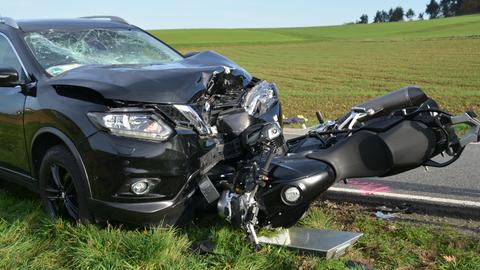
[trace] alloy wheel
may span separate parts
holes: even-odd
[[[76,221],[79,217],[79,206],[77,196],[77,194],[71,173],[63,166],[57,163],[53,163],[50,167],[50,173],[47,181],[46,190],[47,199],[51,206],[52,216],[57,217],[61,217],[67,219]]]

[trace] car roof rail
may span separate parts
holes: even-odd
[[[4,24],[14,28],[17,29],[19,29],[20,28],[15,19],[8,17],[0,17],[0,24]]]
[[[109,19],[110,21],[120,23],[129,25],[129,23],[127,21],[120,17],[116,16],[87,16],[85,17],[80,17],[80,19]]]

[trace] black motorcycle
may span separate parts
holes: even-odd
[[[254,124],[244,124],[244,128],[238,131],[243,122],[244,111],[221,121],[220,129],[227,130],[237,130],[241,143],[237,152],[242,154],[238,157],[224,158],[215,167],[221,167],[221,173],[215,173],[214,169],[206,172],[199,184],[200,189],[209,203],[217,205],[218,213],[233,225],[246,230],[252,243],[259,244],[254,227],[289,227],[296,223],[305,213],[313,201],[337,181],[357,177],[389,176],[407,171],[421,166],[436,167],[444,167],[458,159],[467,144],[478,141],[480,124],[473,112],[467,112],[459,116],[454,116],[440,109],[438,104],[417,87],[407,87],[354,107],[350,112],[334,121],[324,121],[320,114],[317,114],[320,124],[310,129],[308,134],[285,142],[282,133],[282,129],[278,123],[265,121]],[[471,127],[462,138],[455,133],[454,126],[462,123]],[[447,155],[450,159],[442,163],[432,160],[439,155]],[[216,153],[220,156],[227,151],[224,146]],[[229,165],[230,170],[220,166],[222,162]],[[234,162],[236,168],[230,168]]]

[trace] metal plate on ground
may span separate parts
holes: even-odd
[[[276,235],[267,237],[263,236],[259,237],[260,244],[270,244],[277,245],[300,250],[306,252],[322,256],[328,259],[331,258],[335,258],[343,255],[348,247],[352,246],[363,234],[361,233],[346,232],[316,229],[292,227],[281,231]]]

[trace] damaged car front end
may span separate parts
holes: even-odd
[[[210,177],[218,184],[232,175],[237,169],[237,162],[244,158],[245,152],[240,139],[242,132],[250,126],[263,123],[274,123],[278,126],[281,112],[276,86],[253,78],[245,71],[226,66],[219,66],[212,72],[203,71],[193,74],[203,87],[202,91],[194,91],[195,95],[184,103],[141,103],[115,100],[115,105],[106,106],[105,110],[87,113],[88,117],[101,130],[89,137],[82,146],[82,151],[88,157],[86,161],[98,182],[92,182],[93,189],[100,192],[93,194],[91,202],[97,218],[143,224],[151,223],[180,224],[189,221],[196,210],[202,207],[200,201],[190,199],[195,195],[201,180]],[[204,54],[212,57],[218,57],[210,52]],[[54,83],[57,88],[63,85]],[[132,130],[138,127],[143,130]]]

